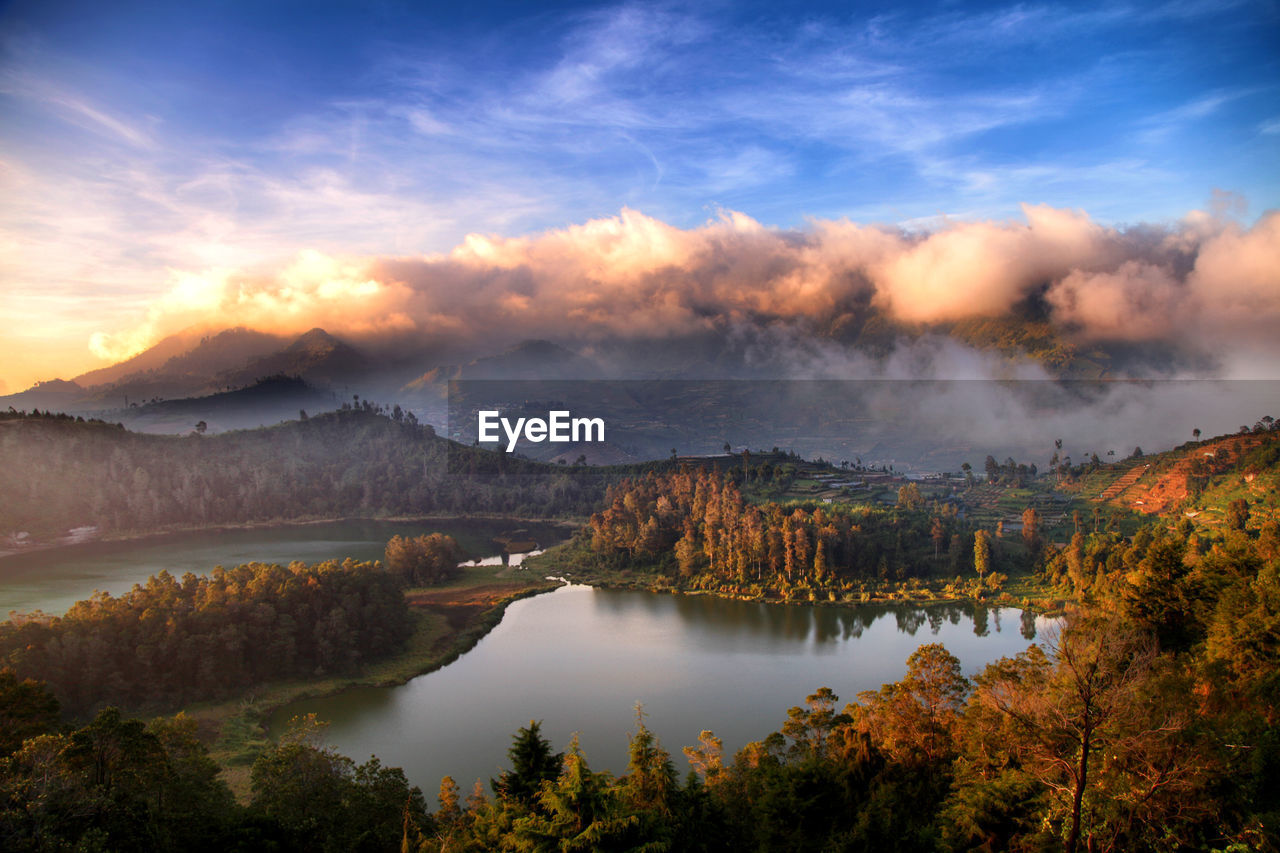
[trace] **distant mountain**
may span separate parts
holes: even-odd
[[[84,374],[75,381],[54,380],[40,383],[20,393],[0,398],[0,407],[24,410],[40,409],[88,415],[129,423],[133,428],[150,432],[186,432],[192,428],[191,414],[208,422],[210,430],[251,427],[297,417],[300,408],[331,409],[338,404],[327,386],[346,385],[376,372],[376,366],[351,346],[318,328],[292,339],[239,327],[208,334],[187,331],[168,337],[142,353],[113,366]]]
[[[135,432],[167,434],[191,432],[202,421],[206,432],[215,433],[235,429],[248,429],[299,419],[303,411],[315,414],[336,409],[340,404],[335,393],[313,387],[299,377],[271,376],[243,388],[205,396],[162,401],[99,414],[105,421],[122,423]]]
[[[197,339],[198,332],[186,330],[164,338],[153,346],[134,356],[110,366],[90,371],[75,377],[73,381],[84,388],[106,385],[117,382],[131,375],[160,368],[170,359],[189,351]]]
[[[598,365],[567,348],[546,340],[526,340],[509,349],[494,355],[477,358],[465,364],[436,366],[420,375],[405,386],[406,391],[419,391],[432,386],[442,386],[450,380],[509,379],[586,379],[599,378],[602,374]]]
[[[201,339],[195,347],[167,361],[157,372],[173,376],[185,376],[193,379],[214,377],[218,375],[241,367],[251,360],[264,357],[287,345],[288,338],[238,327]]]
[[[77,382],[57,379],[37,383],[27,390],[14,394],[0,397],[0,408],[12,408],[25,411],[33,409],[63,411],[85,396],[85,390]]]
[[[285,348],[254,359],[236,369],[222,372],[218,377],[221,382],[232,387],[247,385],[263,377],[277,375],[298,376],[312,383],[325,384],[353,383],[377,368],[367,357],[349,345],[319,328],[313,328],[299,337]]]
[[[599,376],[599,370],[594,364],[573,351],[546,340],[527,340],[506,351],[495,355],[477,359],[462,367],[457,378],[464,379],[589,379]]]
[[[134,371],[110,382],[92,387],[95,402],[112,406],[205,395],[246,385],[251,382],[225,382],[220,376],[231,369],[240,367],[250,360],[278,350],[287,345],[289,339],[238,327],[213,334],[191,339],[189,348],[170,357],[157,367]],[[153,348],[137,358],[153,353]]]

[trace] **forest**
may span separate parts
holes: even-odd
[[[32,536],[53,536],[75,526],[98,526],[103,533],[141,533],[163,529],[322,518],[484,513],[540,517],[586,514],[598,504],[604,487],[595,468],[544,465],[478,448],[465,447],[436,436],[432,427],[370,410],[349,408],[271,427],[210,435],[167,436],[132,433],[116,425],[53,415],[0,414],[0,459],[4,459],[6,487],[0,495],[0,523],[4,532],[29,531]]]
[[[998,540],[959,517],[956,504],[944,501],[926,502],[914,483],[901,487],[896,506],[748,502],[733,478],[708,469],[683,466],[679,471],[653,472],[609,486],[603,510],[592,515],[577,544],[583,565],[655,570],[685,588],[799,601],[855,601],[864,583],[934,576],[956,577],[973,573],[992,590],[1007,578],[995,569],[1030,568],[1030,555],[1039,547],[1033,513],[1020,536],[1025,541]]]
[[[110,707],[79,728],[59,722],[57,701],[43,684],[0,673],[0,716],[22,734],[7,741],[0,765],[0,838],[8,849],[228,850],[601,851],[1020,850],[1274,850],[1274,821],[1280,802],[1280,742],[1275,733],[1275,643],[1233,662],[1204,647],[1165,649],[1156,634],[1122,621],[1081,615],[1045,644],[991,664],[970,680],[944,646],[926,643],[908,658],[906,676],[841,706],[839,697],[822,686],[789,711],[778,730],[728,756],[711,729],[683,750],[685,773],[638,714],[624,774],[593,771],[575,740],[557,753],[532,721],[513,736],[509,769],[465,795],[451,778],[442,779],[434,812],[402,773],[373,759],[360,766],[325,746],[315,720],[303,720],[254,762],[249,802],[235,803],[185,717],[132,721]]]
[[[404,585],[448,580],[457,548],[444,537],[392,540],[385,567],[354,564],[243,566],[205,578],[160,576],[126,596],[85,601],[60,619],[22,620],[0,631],[5,665],[0,685],[0,848],[18,850],[114,850],[705,851],[918,850],[987,851],[1275,850],[1280,844],[1280,526],[1271,486],[1280,465],[1280,436],[1269,434],[1197,489],[1198,508],[1149,517],[1133,534],[1078,516],[1066,543],[1039,542],[1034,522],[1006,542],[903,486],[896,505],[873,508],[746,501],[729,472],[689,468],[650,472],[614,483],[573,546],[604,564],[645,568],[721,594],[767,586],[798,600],[844,599],[862,580],[899,572],[993,574],[1003,560],[1027,561],[1058,594],[1075,599],[1060,629],[1018,655],[995,661],[969,678],[942,644],[923,644],[908,658],[903,678],[845,701],[820,684],[781,718],[779,728],[730,755],[710,727],[695,744],[661,745],[639,707],[624,772],[595,771],[578,743],[551,745],[535,719],[513,734],[508,769],[468,792],[446,776],[432,807],[401,771],[373,759],[360,765],[323,744],[323,725],[304,719],[253,761],[248,796],[236,801],[186,716],[135,719],[113,706],[138,710],[154,699],[197,696],[206,684],[231,696],[239,685],[276,676],[285,658],[296,671],[353,668],[404,641]]]
[[[173,708],[191,702],[239,695],[251,686],[279,678],[354,672],[362,665],[400,650],[413,628],[402,590],[407,578],[378,564],[348,561],[284,566],[253,563],[229,569],[215,568],[209,576],[186,575],[179,581],[165,571],[118,598],[102,593],[76,604],[64,616],[18,615],[0,624],[0,663],[20,677],[46,681],[65,711],[77,718],[108,705],[130,708]]]

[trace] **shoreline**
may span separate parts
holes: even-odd
[[[119,545],[140,544],[195,533],[214,533],[253,530],[266,530],[354,522],[410,523],[432,521],[489,521],[508,520],[512,522],[546,524],[552,526],[576,528],[586,523],[586,519],[570,518],[543,518],[505,515],[498,513],[478,513],[463,515],[451,513],[401,516],[347,516],[203,525],[184,525],[141,533],[135,532],[110,533],[100,536],[90,536],[73,542],[41,540],[19,548],[0,549],[0,564],[9,558],[96,545]]]
[[[1003,607],[1019,607],[1032,610],[1040,615],[1050,615],[1062,612],[1072,600],[1057,594],[1035,597],[1029,594],[1018,595],[1008,592],[981,598],[959,594],[948,596],[938,594],[933,590],[923,589],[918,591],[932,593],[931,597],[920,597],[889,590],[864,600],[839,600],[821,599],[809,600],[774,598],[762,596],[747,596],[705,589],[688,589],[647,583],[645,579],[622,581],[603,579],[584,580],[571,578],[569,582],[601,589],[643,591],[659,594],[706,596],[747,603],[790,606],[850,608],[906,605],[924,608],[935,606],[968,604],[990,608]],[[1047,602],[1050,606],[1038,606],[1040,602]]]
[[[367,673],[329,681],[289,681],[265,686],[260,698],[253,693],[218,702],[202,704],[176,711],[193,717],[208,736],[205,741],[212,758],[222,767],[222,774],[238,799],[247,800],[249,771],[259,751],[279,739],[279,732],[272,733],[271,718],[281,709],[294,703],[333,697],[353,690],[394,688],[447,667],[471,650],[503,621],[507,608],[515,602],[556,591],[562,585],[547,582],[505,595],[486,606],[440,603],[414,604],[410,606],[419,613],[420,624],[403,652],[372,665]],[[448,608],[477,608],[455,628],[451,627]],[[484,590],[482,586],[462,588],[462,592]]]
[[[293,703],[334,697],[355,689],[399,687],[418,677],[440,670],[464,656],[501,623],[510,604],[556,591],[563,583],[548,583],[506,595],[489,606],[475,611],[452,635],[447,632],[435,638],[430,649],[408,649],[376,666],[366,675],[343,679],[341,683],[291,682],[279,685],[264,696],[246,701],[245,697],[189,712],[221,727],[238,723],[241,730],[248,725],[258,748],[277,740],[281,732],[272,730],[271,718],[283,708]],[[1038,616],[1061,616],[1072,602],[1057,596],[1038,600],[1003,595],[1000,599],[979,600],[972,597],[897,599],[879,599],[863,601],[788,601],[769,599],[747,599],[706,590],[684,590],[672,587],[656,588],[643,582],[621,583],[600,579],[582,579],[569,576],[564,583],[602,589],[714,597],[761,604],[835,607],[853,610],[864,607],[882,608],[905,605],[915,608],[951,605],[974,605],[992,608],[1028,608]],[[224,768],[224,776],[238,796],[247,789],[247,772],[252,763],[250,743],[226,742],[220,736],[210,744],[211,754]],[[417,610],[446,618],[448,607],[474,607],[459,599],[448,604],[444,601],[410,604]],[[459,595],[484,591],[484,585],[458,588]],[[448,590],[440,590],[434,595],[447,600]]]

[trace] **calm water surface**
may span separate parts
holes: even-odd
[[[248,562],[287,563],[297,560],[309,563],[351,557],[360,560],[382,559],[386,542],[394,535],[414,536],[438,531],[454,536],[470,558],[486,557],[502,551],[493,538],[522,529],[542,547],[564,539],[567,529],[550,525],[506,520],[433,519],[408,522],[370,521],[345,521],[239,530],[192,532],[128,542],[82,544],[0,558],[0,619],[13,610],[28,613],[38,609],[50,614],[63,614],[74,602],[88,598],[97,589],[119,596],[164,569],[179,579],[184,573],[207,574],[216,566],[230,567]]]
[[[1014,608],[975,612],[971,606],[921,608],[821,608],[762,604],[634,591],[599,590],[577,585],[511,604],[499,626],[453,664],[394,688],[362,688],[322,699],[299,702],[278,711],[271,722],[277,734],[291,716],[312,712],[330,722],[326,742],[360,762],[375,754],[386,764],[403,767],[411,780],[433,797],[443,775],[452,775],[466,792],[478,777],[486,781],[504,768],[512,734],[531,719],[543,720],[543,732],[560,751],[576,730],[592,769],[625,772],[627,732],[634,729],[634,704],[642,702],[650,726],[673,757],[681,777],[689,769],[680,748],[696,743],[700,730],[711,727],[724,741],[726,755],[780,728],[788,711],[820,686],[829,686],[845,701],[905,674],[905,658],[921,644],[940,641],[961,660],[968,675],[996,658],[1025,650],[1030,636],[1049,625]]]

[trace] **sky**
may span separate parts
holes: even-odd
[[[0,6],[0,393],[111,363],[226,302],[229,281],[268,281],[275,310],[297,290],[328,297],[330,315],[389,284],[365,276],[395,259],[476,259],[476,247],[547,243],[617,225],[695,241],[728,223],[816,241],[836,228],[942,235],[975,228],[1036,230],[1051,211],[1109,234],[1231,235],[1260,258],[1243,276],[1271,309],[1280,297],[1273,211],[1280,206],[1280,8],[1274,2],[829,4],[727,3],[339,3],[305,2],[118,3],[16,0]],[[1139,267],[1055,268],[1065,312],[1078,319],[1077,294],[1088,291],[1150,304],[1169,290],[1161,260],[1144,254]],[[1235,244],[1218,245],[1219,266]],[[297,278],[316,268],[324,281]]]

